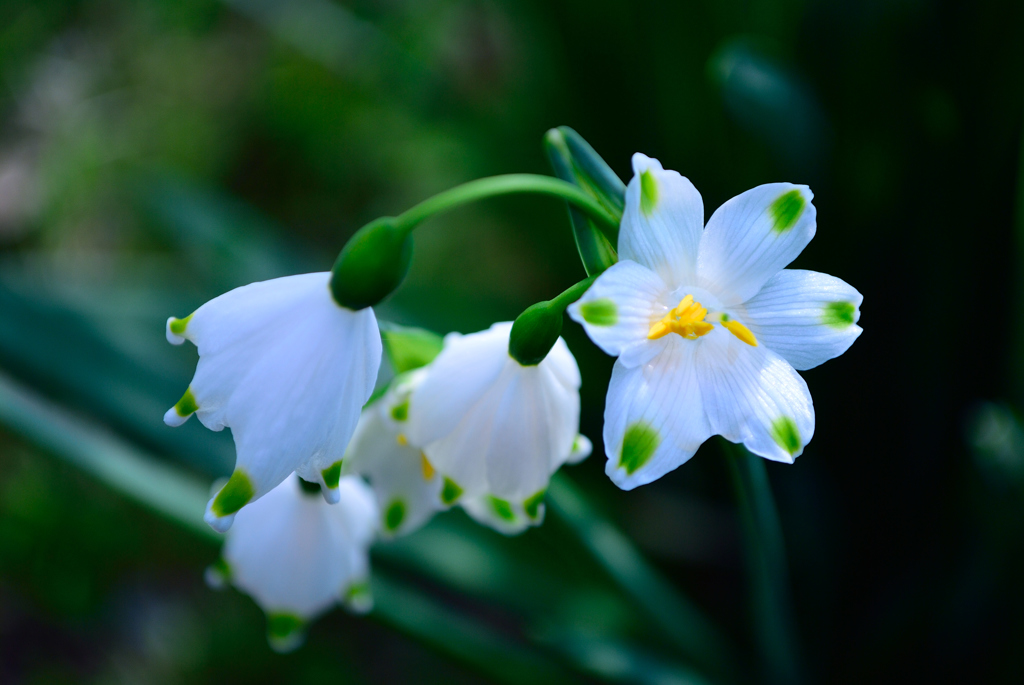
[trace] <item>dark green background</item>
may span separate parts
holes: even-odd
[[[1024,668],[1024,439],[1012,409],[1024,396],[1024,306],[1019,246],[1024,12],[1016,2],[710,0],[677,3],[414,0],[272,2],[268,0],[105,1],[3,0],[0,17],[0,371],[136,446],[208,477],[228,472],[233,454],[229,437],[191,424],[172,432],[159,421],[189,382],[195,351],[166,345],[162,323],[239,284],[294,272],[327,269],[345,240],[361,225],[465,180],[506,172],[548,173],[540,142],[546,128],[575,127],[627,181],[630,154],[640,150],[690,178],[703,195],[707,215],[724,200],[762,182],[809,183],[818,213],[818,235],[795,265],[837,275],[863,292],[862,336],[845,356],[804,374],[816,402],[816,435],[796,466],[768,465],[787,537],[802,650],[810,682],[923,681],[1019,682]],[[244,595],[206,590],[201,575],[216,547],[130,503],[45,450],[0,427],[0,683],[477,682],[485,675],[375,621],[334,612],[313,627],[307,648],[285,658],[268,652],[261,612]],[[741,673],[756,673],[739,539],[724,457],[713,440],[677,472],[632,493],[621,493],[602,475],[601,414],[611,362],[570,322],[564,334],[584,373],[582,431],[594,439],[597,454],[567,474],[738,646]],[[379,311],[381,318],[438,330],[474,331],[506,319],[582,278],[564,206],[548,198],[511,198],[487,202],[431,221],[418,230],[411,277]],[[513,541],[471,527],[460,513],[447,513],[411,546],[469,541],[459,554],[509,555],[536,573],[501,596],[419,573],[414,554],[383,553],[377,561],[427,596],[479,620],[516,644],[540,645],[549,619],[587,634],[612,635],[644,654],[671,661],[679,656],[615,591],[550,511],[548,524]],[[494,570],[465,571],[466,577],[495,588]]]

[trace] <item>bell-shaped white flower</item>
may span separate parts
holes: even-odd
[[[408,442],[420,446],[435,469],[443,476],[442,501],[449,505],[459,500],[488,496],[516,508],[540,501],[554,471],[569,459],[578,434],[580,374],[575,360],[561,337],[541,363],[525,367],[508,355],[511,321],[471,335],[449,334],[443,349],[430,366],[426,377],[414,388],[409,401]]]
[[[247,503],[264,496],[295,470],[306,480],[321,483],[326,500],[335,502],[342,456],[358,421],[360,410],[372,392],[381,358],[381,340],[372,308],[353,311],[336,304],[329,290],[330,273],[310,273],[246,285],[207,302],[187,318],[167,321],[167,339],[175,345],[191,339],[200,353],[196,373],[185,395],[163,418],[168,425],[180,425],[194,413],[206,427],[217,431],[230,426],[237,450],[236,468],[227,484],[209,502],[205,520],[221,533],[231,526],[232,516]]]
[[[278,651],[288,651],[301,643],[307,623],[341,600],[352,611],[365,612],[373,606],[369,590],[369,548],[375,536],[379,516],[374,494],[362,480],[354,476],[342,477],[338,484],[339,502],[333,505],[324,502],[316,484],[305,482],[293,475],[261,498],[237,513],[235,523],[226,537],[221,560],[208,570],[207,580],[215,586],[228,582],[252,597],[268,616],[268,640]]]
[[[843,353],[861,332],[857,324],[862,296],[844,281],[816,272],[784,269],[806,246],[816,231],[816,213],[808,187],[782,183],[762,185],[729,200],[714,213],[704,229],[702,199],[689,180],[639,153],[633,157],[634,176],[628,186],[618,245],[619,262],[603,273],[569,312],[599,347],[617,358],[609,386],[605,411],[604,440],[608,457],[606,472],[619,487],[629,489],[653,481],[688,460],[707,438],[717,433],[768,459],[792,463],[814,434],[814,412],[808,388],[795,369],[809,369]]]
[[[506,535],[517,535],[529,527],[541,525],[545,515],[544,497],[547,490],[542,490],[523,502],[511,501],[490,495],[462,498],[459,505],[477,522]],[[566,463],[575,464],[589,456],[592,450],[592,444],[584,435],[578,435]]]
[[[389,389],[382,397],[365,408],[344,459],[343,473],[358,473],[370,482],[381,508],[381,530],[384,537],[407,534],[421,527],[437,512],[446,508],[441,501],[442,480],[420,448],[411,445],[405,433],[409,418],[409,398],[412,391],[425,376],[426,371],[421,369],[396,378]]]

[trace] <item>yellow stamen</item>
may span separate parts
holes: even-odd
[[[649,330],[648,339],[658,339],[670,333],[676,333],[687,339],[694,340],[708,333],[713,329],[713,325],[704,321],[707,311],[700,303],[694,301],[692,295],[688,294],[681,301],[678,306],[673,309],[662,319],[651,325]]]
[[[722,325],[740,340],[749,345],[757,347],[758,343],[752,332],[743,324],[733,319],[725,319],[721,321]]]
[[[423,477],[425,481],[431,480],[435,474],[435,470],[427,458],[425,454],[421,452],[421,464]]]
[[[396,440],[399,445],[404,447],[408,445],[408,440],[404,434],[398,433],[396,437]]]

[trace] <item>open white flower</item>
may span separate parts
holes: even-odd
[[[816,213],[809,188],[785,183],[761,185],[728,201],[713,214],[704,229],[702,199],[690,181],[642,154],[635,154],[618,244],[619,262],[603,273],[569,312],[606,353],[617,356],[606,400],[604,438],[608,460],[606,472],[624,490],[651,482],[688,460],[706,439],[716,433],[764,457],[791,464],[814,434],[814,411],[808,388],[795,369],[809,369],[843,353],[861,332],[857,324],[862,295],[838,278],[815,272],[783,269],[804,249],[816,231]]]
[[[420,449],[410,444],[405,434],[409,413],[409,397],[413,389],[425,376],[426,371],[421,369],[396,379],[389,390],[379,399],[364,409],[344,460],[343,473],[357,473],[368,479],[380,503],[382,536],[388,537],[407,534],[423,525],[437,512],[445,508],[441,501],[442,480]]]
[[[408,442],[421,446],[433,467],[444,477],[442,501],[449,505],[463,498],[489,497],[513,509],[522,506],[529,512],[537,509],[529,503],[540,501],[552,474],[570,458],[578,432],[580,375],[575,360],[560,337],[545,359],[538,364],[526,367],[513,359],[508,351],[511,322],[504,322],[472,335],[449,334],[442,351],[430,365],[428,373],[410,395]]]
[[[372,391],[381,358],[381,343],[374,313],[369,307],[356,312],[337,305],[328,288],[330,273],[311,273],[249,284],[208,301],[187,318],[167,321],[167,339],[175,345],[189,339],[198,347],[199,359],[195,375],[183,398],[163,417],[170,426],[182,425],[194,412],[206,427],[216,431],[231,427],[237,453],[235,469],[228,483],[209,502],[205,520],[221,533],[231,526],[233,514],[249,502],[264,496],[294,471],[307,480],[320,483],[327,501],[336,501],[340,463],[363,406]]]
[[[373,606],[369,590],[369,548],[375,536],[379,515],[374,495],[365,483],[355,476],[341,478],[338,484],[339,502],[334,505],[325,504],[316,485],[292,476],[262,498],[237,513],[235,523],[226,538],[220,561],[207,571],[208,581],[215,586],[228,582],[252,597],[268,616],[268,640],[278,651],[288,651],[301,643],[307,623],[341,600],[352,611],[365,612]]]

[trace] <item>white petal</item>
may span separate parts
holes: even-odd
[[[585,435],[579,434],[573,444],[572,450],[565,463],[576,464],[586,459],[592,453],[593,447],[592,443]]]
[[[603,351],[612,356],[619,356],[622,363],[630,367],[645,363],[660,350],[661,345],[647,338],[651,325],[658,317],[656,311],[670,290],[660,276],[643,265],[630,261],[620,261],[602,273],[582,297],[568,308],[569,315],[584,327],[588,335]]]
[[[430,472],[432,467],[424,465],[425,457],[419,448],[411,446],[400,429],[405,420],[404,413],[392,411],[397,407],[401,408],[409,399],[390,391],[383,398],[365,409],[345,457],[344,468],[345,473],[357,473],[368,479],[380,505],[382,536],[389,537],[407,534],[421,527],[437,512],[444,508],[440,498],[442,480],[439,474]],[[396,421],[391,414],[403,416],[402,421]]]
[[[671,335],[659,355],[644,365],[630,369],[616,361],[609,386],[605,411],[604,439],[608,458],[606,472],[616,485],[626,490],[654,481],[688,460],[712,432],[704,412],[701,392],[695,368],[695,356],[699,341],[686,340],[679,336]]]
[[[190,390],[198,407],[195,413],[206,427],[217,430],[230,426],[237,449],[236,478],[248,479],[252,501],[264,495],[297,469],[308,476],[340,460],[358,419],[360,410],[372,391],[380,361],[381,344],[374,314],[369,308],[356,312],[337,306],[328,290],[329,273],[319,273],[276,279],[239,288],[206,303],[191,316],[182,335],[196,343],[200,357]],[[208,520],[218,519],[216,497],[211,503]],[[215,523],[221,529],[230,521]]]
[[[699,244],[704,223],[704,210],[701,196],[689,180],[674,171],[664,170],[658,161],[636,152],[632,160],[634,175],[627,187],[625,206],[618,241],[618,255],[620,260],[631,260],[643,265],[658,273],[671,288],[693,282]]]
[[[701,240],[697,268],[697,284],[718,295],[724,305],[736,305],[753,297],[768,280],[796,258],[813,237],[816,229],[816,211],[812,203],[813,193],[806,187],[783,182],[759,186],[727,201],[711,217]]]
[[[770,279],[756,296],[744,304],[745,321],[759,342],[785,359],[797,370],[810,369],[845,352],[863,330],[856,324],[860,316],[859,310],[863,297],[857,290],[840,279],[818,272],[786,269]]]
[[[713,431],[736,443],[742,443],[752,452],[772,460],[790,463],[802,453],[804,446],[812,439],[814,428],[814,411],[810,394],[804,381],[789,363],[763,345],[755,347],[746,344],[718,327],[702,340],[696,354],[696,365],[707,418]]]
[[[522,503],[515,503],[491,496],[484,496],[462,500],[461,505],[470,517],[479,523],[506,535],[517,535],[532,526],[540,525],[543,521],[545,510],[541,494],[529,509],[531,515],[528,515]]]
[[[343,502],[336,506],[326,505],[319,496],[305,493],[294,476],[257,501],[235,514],[236,522],[226,539],[223,555],[230,569],[230,579],[235,586],[249,594],[269,615],[285,614],[308,620],[325,611],[354,583],[365,579],[368,571],[368,549],[377,519],[376,505],[367,487],[356,479],[343,479]]]
[[[447,341],[444,349],[430,366],[427,377],[412,393],[409,406],[409,442],[422,447],[432,465],[470,498],[487,494],[513,501],[522,500],[545,488],[552,472],[568,458],[579,427],[579,370],[564,341],[559,340],[546,358],[536,366],[524,367],[507,355],[509,324],[505,323],[483,332]]]

